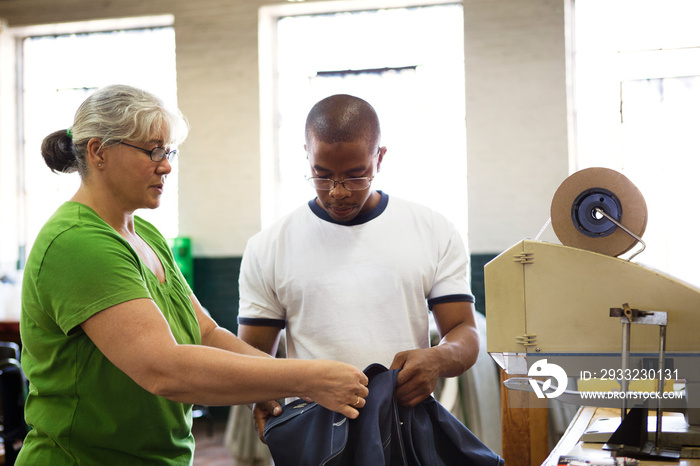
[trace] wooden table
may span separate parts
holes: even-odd
[[[19,322],[15,321],[0,321],[0,341],[7,341],[14,342],[20,344]]]
[[[563,455],[582,457],[588,459],[612,458],[610,452],[602,450],[603,443],[586,443],[579,440],[581,436],[592,423],[601,418],[620,418],[620,409],[609,408],[581,407],[564,434],[556,446],[541,466],[557,466],[559,457]],[[639,462],[639,466],[700,466],[700,459],[681,459],[679,460],[666,461],[654,460],[650,461],[644,460]]]

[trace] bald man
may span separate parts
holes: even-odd
[[[324,358],[346,362],[362,369],[372,363],[380,363],[392,369],[400,369],[395,395],[402,405],[414,406],[430,396],[439,378],[459,376],[475,363],[478,354],[479,336],[474,317],[474,300],[467,281],[468,256],[456,228],[441,215],[423,206],[394,197],[371,187],[388,149],[380,145],[381,135],[379,120],[373,107],[362,99],[348,95],[334,95],[319,101],[310,111],[306,120],[305,145],[310,172],[309,183],[316,192],[315,198],[250,239],[243,256],[240,279],[239,338],[268,353],[275,354],[281,331],[285,330],[288,358]],[[272,403],[256,408],[256,421],[260,433],[265,420],[278,406]],[[442,341],[432,348],[429,339],[429,311],[433,314]]]

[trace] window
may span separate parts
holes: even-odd
[[[373,186],[388,193],[427,205],[444,214],[456,225],[466,241],[467,225],[466,152],[463,15],[460,4],[422,6],[303,15],[312,4],[262,8],[261,17],[271,23],[261,34],[261,79],[275,74],[276,80],[263,84],[261,95],[263,170],[263,227],[316,195],[303,180],[309,170],[304,151],[304,124],[307,113],[315,102],[327,96],[338,93],[352,94],[365,99],[377,110],[382,127],[382,143],[388,151]]]
[[[696,266],[700,253],[693,245],[700,219],[686,208],[700,193],[696,179],[700,168],[700,146],[696,130],[700,125],[700,33],[694,20],[700,12],[700,4],[692,0],[645,1],[627,0],[581,0],[576,2],[576,72],[575,79],[578,161],[577,170],[592,166],[608,167],[624,173],[643,193],[648,209],[648,224],[643,238],[647,247],[634,261],[670,274],[696,286],[700,286],[700,271]]]
[[[96,89],[114,83],[128,84],[151,91],[172,105],[176,105],[175,40],[173,28],[164,26],[128,28],[129,20],[120,20],[123,28],[95,32],[47,34],[40,30],[21,31],[18,35],[21,68],[19,80],[22,90],[19,100],[22,118],[19,128],[21,153],[18,164],[18,189],[15,197],[19,208],[17,224],[19,246],[18,261],[21,267],[38,231],[52,213],[77,190],[81,180],[77,174],[54,174],[46,167],[40,154],[40,146],[44,137],[53,131],[69,127],[79,104]],[[177,237],[177,162],[175,162],[160,208],[152,211],[140,210],[137,214],[156,224],[166,237]],[[152,22],[159,24],[169,20],[158,17]],[[72,29],[81,30],[81,24],[73,24]]]

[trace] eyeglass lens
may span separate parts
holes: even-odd
[[[160,147],[156,147],[151,151],[150,156],[152,160],[157,162],[161,160],[165,157],[170,161],[178,154],[178,150],[174,150],[167,153],[166,149]]]
[[[150,155],[153,161],[160,161],[166,154],[166,152],[164,148],[157,147],[152,150]]]

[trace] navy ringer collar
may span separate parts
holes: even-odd
[[[376,218],[384,212],[388,204],[389,196],[381,190],[376,191],[381,195],[379,203],[372,209],[368,212],[359,214],[355,218],[348,222],[339,222],[335,220],[321,207],[316,202],[316,198],[309,201],[308,204],[313,213],[319,218],[330,223],[347,226],[352,226],[366,223]]]

